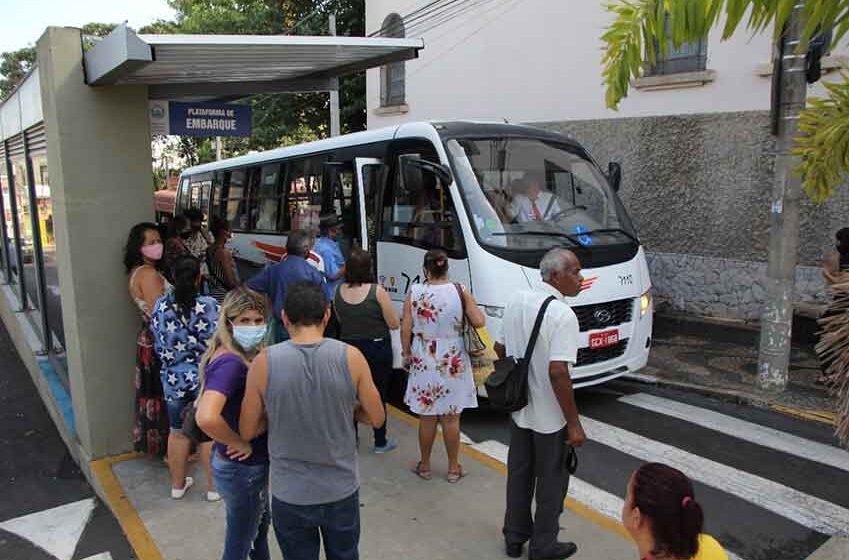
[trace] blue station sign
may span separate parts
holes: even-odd
[[[150,109],[151,133],[159,134],[202,137],[223,136],[251,136],[251,121],[252,114],[250,105],[202,102],[158,101],[151,101]]]

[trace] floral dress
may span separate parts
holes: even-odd
[[[415,414],[425,415],[459,414],[464,408],[477,408],[477,398],[470,358],[465,350],[462,332],[463,306],[454,283],[433,285],[429,284],[416,284],[412,286],[410,294],[412,310],[412,334],[411,357],[405,402]]]
[[[137,335],[135,378],[135,411],[133,437],[135,450],[157,456],[165,456],[169,427],[167,413],[164,402],[164,394],[160,376],[160,361],[153,348],[154,343],[153,336],[149,328],[150,320],[150,311],[145,300],[133,289],[137,272],[148,264],[134,268],[129,283],[130,294],[139,311],[141,325]],[[172,286],[163,278],[165,293],[171,292]]]

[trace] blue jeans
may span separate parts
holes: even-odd
[[[358,545],[360,532],[359,499],[357,490],[349,497],[333,503],[303,506],[288,504],[272,497],[272,514],[274,531],[285,560],[319,560],[320,540],[324,543],[326,560],[358,560]]]
[[[226,532],[224,549],[222,560],[269,560],[270,556],[268,542],[269,513],[268,489],[269,469],[268,464],[248,465],[224,459],[215,453],[212,459],[212,471],[215,484],[224,501],[226,508]]]

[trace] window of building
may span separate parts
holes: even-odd
[[[405,63],[401,61],[388,64],[381,67],[380,72],[381,79],[380,81],[381,107],[387,107],[405,105]],[[396,13],[391,13],[385,19],[381,28],[380,36],[400,39],[405,37],[405,29],[402,17]]]
[[[660,44],[654,39],[654,48],[656,55],[656,62],[653,66],[647,61],[645,76],[651,76],[666,75],[702,71],[706,70],[707,50],[707,35],[696,42],[683,43],[676,49],[671,39],[668,40],[667,50],[665,55],[661,53]],[[671,32],[668,15],[665,21],[666,35],[670,36]]]
[[[463,251],[456,213],[448,186],[443,184],[432,173],[421,172],[419,185],[407,185],[402,178],[400,157],[387,195],[385,199],[383,214],[382,240],[403,243],[426,249],[441,248],[455,256]]]

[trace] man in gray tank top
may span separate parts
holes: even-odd
[[[297,284],[290,289],[284,304],[283,322],[291,336],[290,340],[270,347],[258,355],[250,367],[240,419],[241,437],[253,439],[267,425],[273,526],[285,560],[318,560],[321,537],[327,560],[358,560],[359,522],[359,481],[355,429],[352,418],[375,427],[383,426],[385,415],[380,396],[373,382],[367,362],[357,348],[322,336],[330,315],[328,302],[321,288],[312,284]]]

